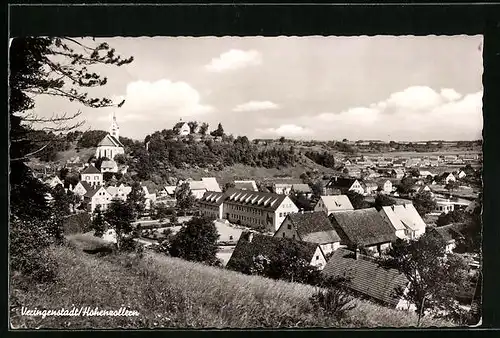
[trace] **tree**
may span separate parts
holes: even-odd
[[[420,170],[417,168],[414,168],[410,169],[409,173],[411,177],[416,178],[420,177]]]
[[[165,220],[169,213],[169,208],[163,203],[159,203],[155,205],[154,213],[156,218],[157,219],[161,222],[163,222]]]
[[[394,290],[395,295],[415,304],[418,317],[418,326],[426,309],[432,312],[445,311],[457,311],[455,296],[460,289],[464,288],[468,281],[467,273],[468,267],[464,260],[454,254],[446,254],[444,244],[430,233],[426,233],[419,238],[406,241],[398,239],[384,257],[380,259],[381,265],[397,269],[408,279],[409,283],[407,293],[402,287]]]
[[[191,191],[189,184],[185,181],[177,190],[175,194],[176,195],[176,199],[177,207],[184,211],[191,209],[194,205],[196,200],[194,196]]]
[[[101,206],[102,205],[97,205],[95,209],[94,210],[92,223],[92,227],[94,231],[94,236],[103,238],[101,237],[103,236],[105,229],[106,231],[105,226],[104,217],[102,213]]]
[[[396,204],[396,201],[388,196],[384,194],[377,194],[376,198],[375,199],[375,207],[377,210],[381,210],[383,206],[391,206]]]
[[[117,163],[122,165],[126,164],[126,158],[124,154],[118,154],[116,155],[115,155],[114,159],[116,162]]]
[[[451,193],[459,188],[459,183],[455,181],[451,180],[445,185],[445,189],[449,191]]]
[[[190,129],[190,133],[192,134],[196,132],[198,127],[198,122],[196,121],[192,121],[188,122],[188,125]]]
[[[413,178],[409,177],[404,177],[401,181],[399,185],[397,187],[398,192],[402,194],[407,194],[411,193],[412,190],[415,183],[415,181]]]
[[[217,129],[211,132],[211,135],[216,137],[220,137],[224,136],[224,130],[221,123],[219,123]]]
[[[137,219],[144,212],[145,208],[145,203],[146,199],[145,197],[145,193],[139,182],[134,182],[131,186],[131,190],[127,197],[127,202],[134,216],[134,219]]]
[[[437,227],[438,226],[442,226],[455,223],[466,223],[470,221],[472,217],[473,216],[463,210],[454,210],[447,213],[440,214],[436,222]]]
[[[364,198],[364,196],[356,192],[352,191],[348,191],[346,194],[354,208],[355,209],[362,209],[367,207],[368,205]]]
[[[228,182],[224,185],[223,190],[224,192],[231,188],[234,188],[235,187],[235,183],[233,182]]]
[[[279,138],[279,141],[281,144],[285,143],[286,139],[283,135],[282,137]]]
[[[312,209],[311,206],[311,204],[308,198],[302,193],[297,193],[299,194],[291,195],[289,196],[292,201],[299,209],[299,210],[303,210],[308,211]]]
[[[201,217],[194,217],[184,226],[180,230],[171,242],[170,253],[173,257],[178,257],[186,260],[207,263],[205,264],[214,265],[218,260],[216,255],[218,250],[218,243],[219,235],[213,222],[207,218]]]
[[[106,211],[104,216],[105,220],[116,233],[117,245],[117,249],[120,250],[122,249],[122,245],[126,236],[131,234],[133,229],[131,224],[134,219],[134,215],[128,203],[122,201],[118,199],[114,199],[111,203]]]
[[[413,198],[413,204],[419,215],[423,217],[425,215],[435,210],[437,205],[436,201],[434,199],[429,191],[424,191],[417,193]]]
[[[199,132],[200,134],[205,135],[206,135],[207,132],[209,127],[208,123],[204,122],[203,122],[200,127]]]

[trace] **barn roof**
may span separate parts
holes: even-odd
[[[344,211],[339,211],[331,214],[330,219],[333,225],[343,240],[351,244],[359,244],[365,246],[375,245],[376,244],[390,242],[396,239],[395,232],[392,226],[387,223],[377,211],[375,208],[369,208],[365,209]]]
[[[407,278],[397,270],[383,267],[370,257],[360,254],[356,260],[354,252],[342,248],[335,250],[321,274],[331,277],[343,277],[349,280],[347,286],[357,292],[391,306],[396,307],[399,300],[396,294],[396,288],[405,288],[408,284]]]

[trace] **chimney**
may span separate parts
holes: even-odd
[[[355,259],[358,260],[359,258],[360,250],[361,249],[357,248],[355,250]]]
[[[254,236],[253,232],[249,232],[248,237],[248,242],[251,243],[253,239],[253,234]]]

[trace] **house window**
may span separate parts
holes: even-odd
[[[233,236],[229,236],[229,240],[233,240]]]
[[[316,258],[316,260],[319,260],[319,255],[317,255]]]
[[[293,233],[292,238],[295,239],[295,234],[294,235]]]
[[[284,215],[281,213],[279,213],[279,217],[282,217]]]
[[[285,238],[285,233],[284,234],[283,232],[282,237]]]
[[[292,227],[291,224],[288,224],[287,227],[290,231]]]

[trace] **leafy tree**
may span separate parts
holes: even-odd
[[[176,199],[177,207],[184,211],[191,209],[194,205],[196,200],[190,189],[189,185],[186,181],[177,190],[175,194],[176,195]]]
[[[394,289],[395,295],[415,304],[418,317],[418,326],[426,310],[437,313],[439,311],[457,311],[456,293],[467,285],[468,281],[467,273],[468,267],[466,263],[460,256],[453,254],[446,254],[444,244],[434,236],[426,233],[419,238],[406,241],[398,239],[384,257],[379,260],[383,266],[395,268],[405,275],[409,282],[407,294],[403,288]]]
[[[404,177],[401,181],[399,185],[397,187],[398,192],[402,194],[407,194],[411,193],[412,190],[415,183],[415,181],[413,178],[409,177]]]
[[[107,132],[102,130],[90,130],[84,132],[81,137],[77,142],[77,146],[81,148],[88,148],[97,147],[97,146],[102,139],[107,135]]]
[[[214,265],[218,260],[216,256],[218,249],[218,243],[219,235],[213,222],[207,218],[201,217],[194,217],[184,226],[179,231],[171,243],[170,252],[171,256],[182,258],[190,261],[203,262],[207,264]]]
[[[438,226],[442,226],[455,223],[465,223],[471,220],[472,217],[473,216],[463,210],[454,210],[447,213],[444,213],[439,216],[436,222],[437,227]]]
[[[459,183],[455,181],[451,180],[445,185],[445,189],[449,191],[450,193],[458,189],[459,187]]]
[[[377,210],[381,210],[383,206],[391,206],[396,204],[396,201],[392,198],[384,194],[377,194],[376,198],[375,199],[375,207]]]
[[[114,159],[116,162],[117,163],[122,165],[126,164],[126,158],[124,154],[118,154],[116,155],[115,155]]]
[[[424,191],[417,193],[413,198],[412,202],[419,215],[423,217],[425,215],[435,210],[437,205],[435,199],[434,199],[429,191]]]
[[[139,182],[134,182],[131,186],[131,190],[127,197],[127,202],[132,212],[135,220],[144,212],[145,208],[145,201],[146,203],[145,193]]]
[[[307,211],[312,210],[311,204],[309,200],[304,194],[300,193],[292,195],[289,196],[292,201],[300,210],[304,210]]]
[[[364,196],[356,192],[352,191],[348,191],[346,194],[354,208],[355,209],[361,209],[366,208],[368,207],[368,203],[365,201]]]
[[[420,177],[420,170],[417,168],[412,168],[409,172],[409,173],[411,177],[416,178]]]
[[[324,186],[323,182],[319,181],[315,182],[316,183],[311,184],[311,188],[313,196],[313,197],[318,198],[323,194]]]
[[[233,182],[228,182],[224,185],[223,190],[224,192],[231,188],[234,188],[235,187],[235,183]]]
[[[210,133],[212,136],[221,137],[225,135],[224,132],[224,130],[221,123],[219,123],[217,129],[213,131]]]
[[[285,143],[286,139],[286,138],[282,136],[282,137],[279,138],[279,142],[282,144]]]
[[[102,213],[101,206],[102,205],[97,205],[95,209],[94,208],[94,213],[92,223],[92,227],[94,231],[94,236],[103,238],[101,237],[103,236],[105,229],[106,231],[105,226],[104,217]]]
[[[208,123],[204,122],[201,125],[199,130],[200,134],[205,135],[206,135],[207,132],[209,127]]]
[[[171,210],[163,203],[158,203],[157,205],[156,203],[154,210],[154,214],[156,219],[160,220],[160,222],[163,222],[169,214],[169,210]]]
[[[195,133],[198,127],[198,122],[196,121],[191,121],[187,123],[189,124],[188,125],[190,129],[190,133]]]
[[[178,221],[177,212],[174,210],[171,215],[170,220],[171,225],[177,225],[178,223]]]
[[[111,228],[115,230],[117,239],[117,249],[120,250],[122,249],[122,245],[126,236],[130,235],[133,229],[132,226],[132,222],[134,219],[134,215],[128,203],[118,199],[114,199],[109,206],[104,215],[105,221],[109,224]]]

